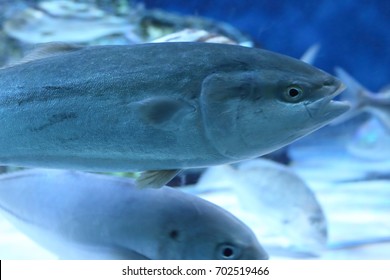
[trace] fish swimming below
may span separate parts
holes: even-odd
[[[11,222],[24,233],[39,244],[63,259],[268,259],[267,255],[250,229],[226,210],[202,199],[168,187],[140,190],[135,187],[133,180],[116,177],[71,171],[49,170],[26,170],[0,176],[0,209]]]
[[[224,44],[171,42],[167,43],[126,46],[106,46],[80,47],[63,44],[48,44],[32,53],[19,63],[0,70],[0,163],[8,165],[73,169],[89,171],[147,171],[137,180],[140,187],[160,187],[166,183],[182,169],[231,163],[263,155],[288,144],[325,125],[348,110],[348,104],[331,100],[345,88],[338,79],[299,60],[264,50]]]
[[[261,238],[266,249],[272,252],[277,248],[286,251],[313,254],[318,254],[325,249],[327,241],[327,221],[321,206],[314,193],[309,187],[307,183],[290,168],[286,166],[267,159],[256,159],[237,164],[235,167],[227,165],[208,168],[199,181],[196,189],[200,192],[215,189],[230,188],[238,202],[240,207],[248,213],[248,224],[256,225],[257,235]]]

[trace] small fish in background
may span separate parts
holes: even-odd
[[[0,176],[0,210],[10,222],[34,241],[63,259],[234,259],[268,259],[267,254],[257,240],[253,232],[244,224],[227,211],[202,199],[168,187],[159,189],[137,190],[133,180],[109,176],[71,171],[47,170],[25,170]]]
[[[146,9],[141,12],[139,23],[141,33],[146,41],[152,41],[166,35],[168,36],[173,33],[179,32],[185,29],[205,30],[212,34],[216,34],[228,38],[242,46],[253,47],[255,44],[250,38],[233,26],[225,22],[216,21],[212,19],[197,16],[174,14],[176,13],[169,13],[163,10],[158,9],[148,10]]]
[[[173,42],[199,42],[216,43],[227,44],[238,45],[238,43],[227,37],[214,33],[209,32],[205,30],[193,29],[188,29],[188,28],[181,31],[170,34],[164,36],[151,41],[152,43]]]
[[[25,43],[34,44],[52,42],[58,41],[70,43],[89,43],[104,37],[119,35],[124,35],[133,32],[133,26],[127,19],[108,14],[101,10],[91,4],[83,3],[78,3],[71,1],[46,1],[38,4],[39,9],[29,8],[23,10],[9,19],[5,21],[3,27],[6,34],[13,38]],[[142,41],[133,34],[131,38],[135,38],[136,42],[127,41],[126,43],[138,43]]]
[[[390,159],[390,90],[387,86],[377,93],[373,93],[360,84],[358,81],[341,68],[336,68],[336,75],[346,84],[348,88],[340,97],[341,100],[348,100],[352,107],[350,111],[342,116],[334,120],[331,124],[338,124],[346,121],[362,113],[369,113],[370,117],[359,126],[351,139],[346,146],[349,153],[363,159],[379,161]]]
[[[162,187],[183,169],[216,165],[235,162],[262,155],[282,147],[322,127],[349,109],[349,104],[332,100],[344,89],[344,85],[336,78],[303,62],[283,55],[260,49],[224,44],[172,42],[156,44],[142,44],[127,46],[97,46],[83,47],[66,44],[48,44],[33,52],[26,60],[12,66],[0,69],[0,156],[0,163],[30,167],[45,167],[107,172],[112,171],[147,171],[138,178],[138,186],[143,187]]]
[[[375,94],[370,91],[363,86],[355,79],[344,70],[338,67],[335,71],[337,75],[346,85],[348,89],[340,96],[340,99],[345,99],[350,102],[352,107],[350,111],[342,116],[336,119],[335,122],[337,124],[347,120],[363,112],[368,112],[373,116],[378,119],[385,129],[390,133],[390,90],[388,87]]]
[[[67,0],[59,1],[41,1],[31,7],[9,11],[3,28],[7,34],[23,43],[34,44],[50,42],[54,41],[92,45],[123,44],[131,44],[148,42],[160,37],[185,29],[205,29],[212,33],[221,35],[246,46],[254,46],[253,42],[234,27],[226,23],[200,17],[179,15],[161,10],[147,10],[142,3],[130,3],[126,1],[121,1],[105,3],[99,3],[99,7],[91,3],[85,3]]]
[[[257,236],[261,238],[263,245],[271,254],[278,249],[284,249],[288,251],[305,253],[315,255],[319,254],[326,247],[327,237],[327,222],[321,207],[314,194],[306,183],[289,167],[266,159],[257,159],[240,163],[233,167],[228,165],[209,168],[200,179],[197,186],[193,191],[201,193],[208,190],[228,188],[232,190],[237,199],[241,209],[251,216],[246,222],[251,225]]]
[[[82,19],[89,19],[104,18],[106,15],[106,13],[91,3],[86,3],[78,2],[70,0],[58,0],[56,1],[39,1],[37,4],[38,9],[43,10],[47,13],[54,17],[58,17],[71,18],[76,17]]]

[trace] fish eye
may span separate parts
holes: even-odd
[[[229,260],[233,259],[237,259],[239,256],[239,250],[236,246],[229,244],[221,244],[218,248],[217,255],[218,253],[218,259]]]
[[[296,86],[290,86],[289,88],[288,86],[285,96],[288,101],[296,102],[300,100],[301,99],[303,95],[303,91],[300,87]]]
[[[174,240],[177,240],[179,237],[179,231],[174,229],[173,231],[172,229],[169,233],[169,237]]]

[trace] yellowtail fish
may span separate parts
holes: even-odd
[[[167,43],[124,46],[101,46],[81,47],[63,44],[48,44],[30,54],[20,63],[0,70],[0,163],[10,165],[74,169],[93,171],[147,171],[138,180],[139,187],[160,187],[166,183],[182,169],[231,163],[263,155],[280,148],[322,127],[349,109],[349,105],[331,100],[344,89],[343,84],[336,78],[299,60],[265,50],[225,44],[173,42]]]

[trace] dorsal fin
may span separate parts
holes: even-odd
[[[300,60],[311,65],[313,65],[314,62],[318,54],[320,48],[320,44],[317,43],[308,48],[301,57]]]
[[[50,43],[46,43],[40,44],[19,61],[3,67],[3,69],[26,63],[33,61],[58,55],[79,50],[83,48],[83,46],[60,42],[52,42]]]

